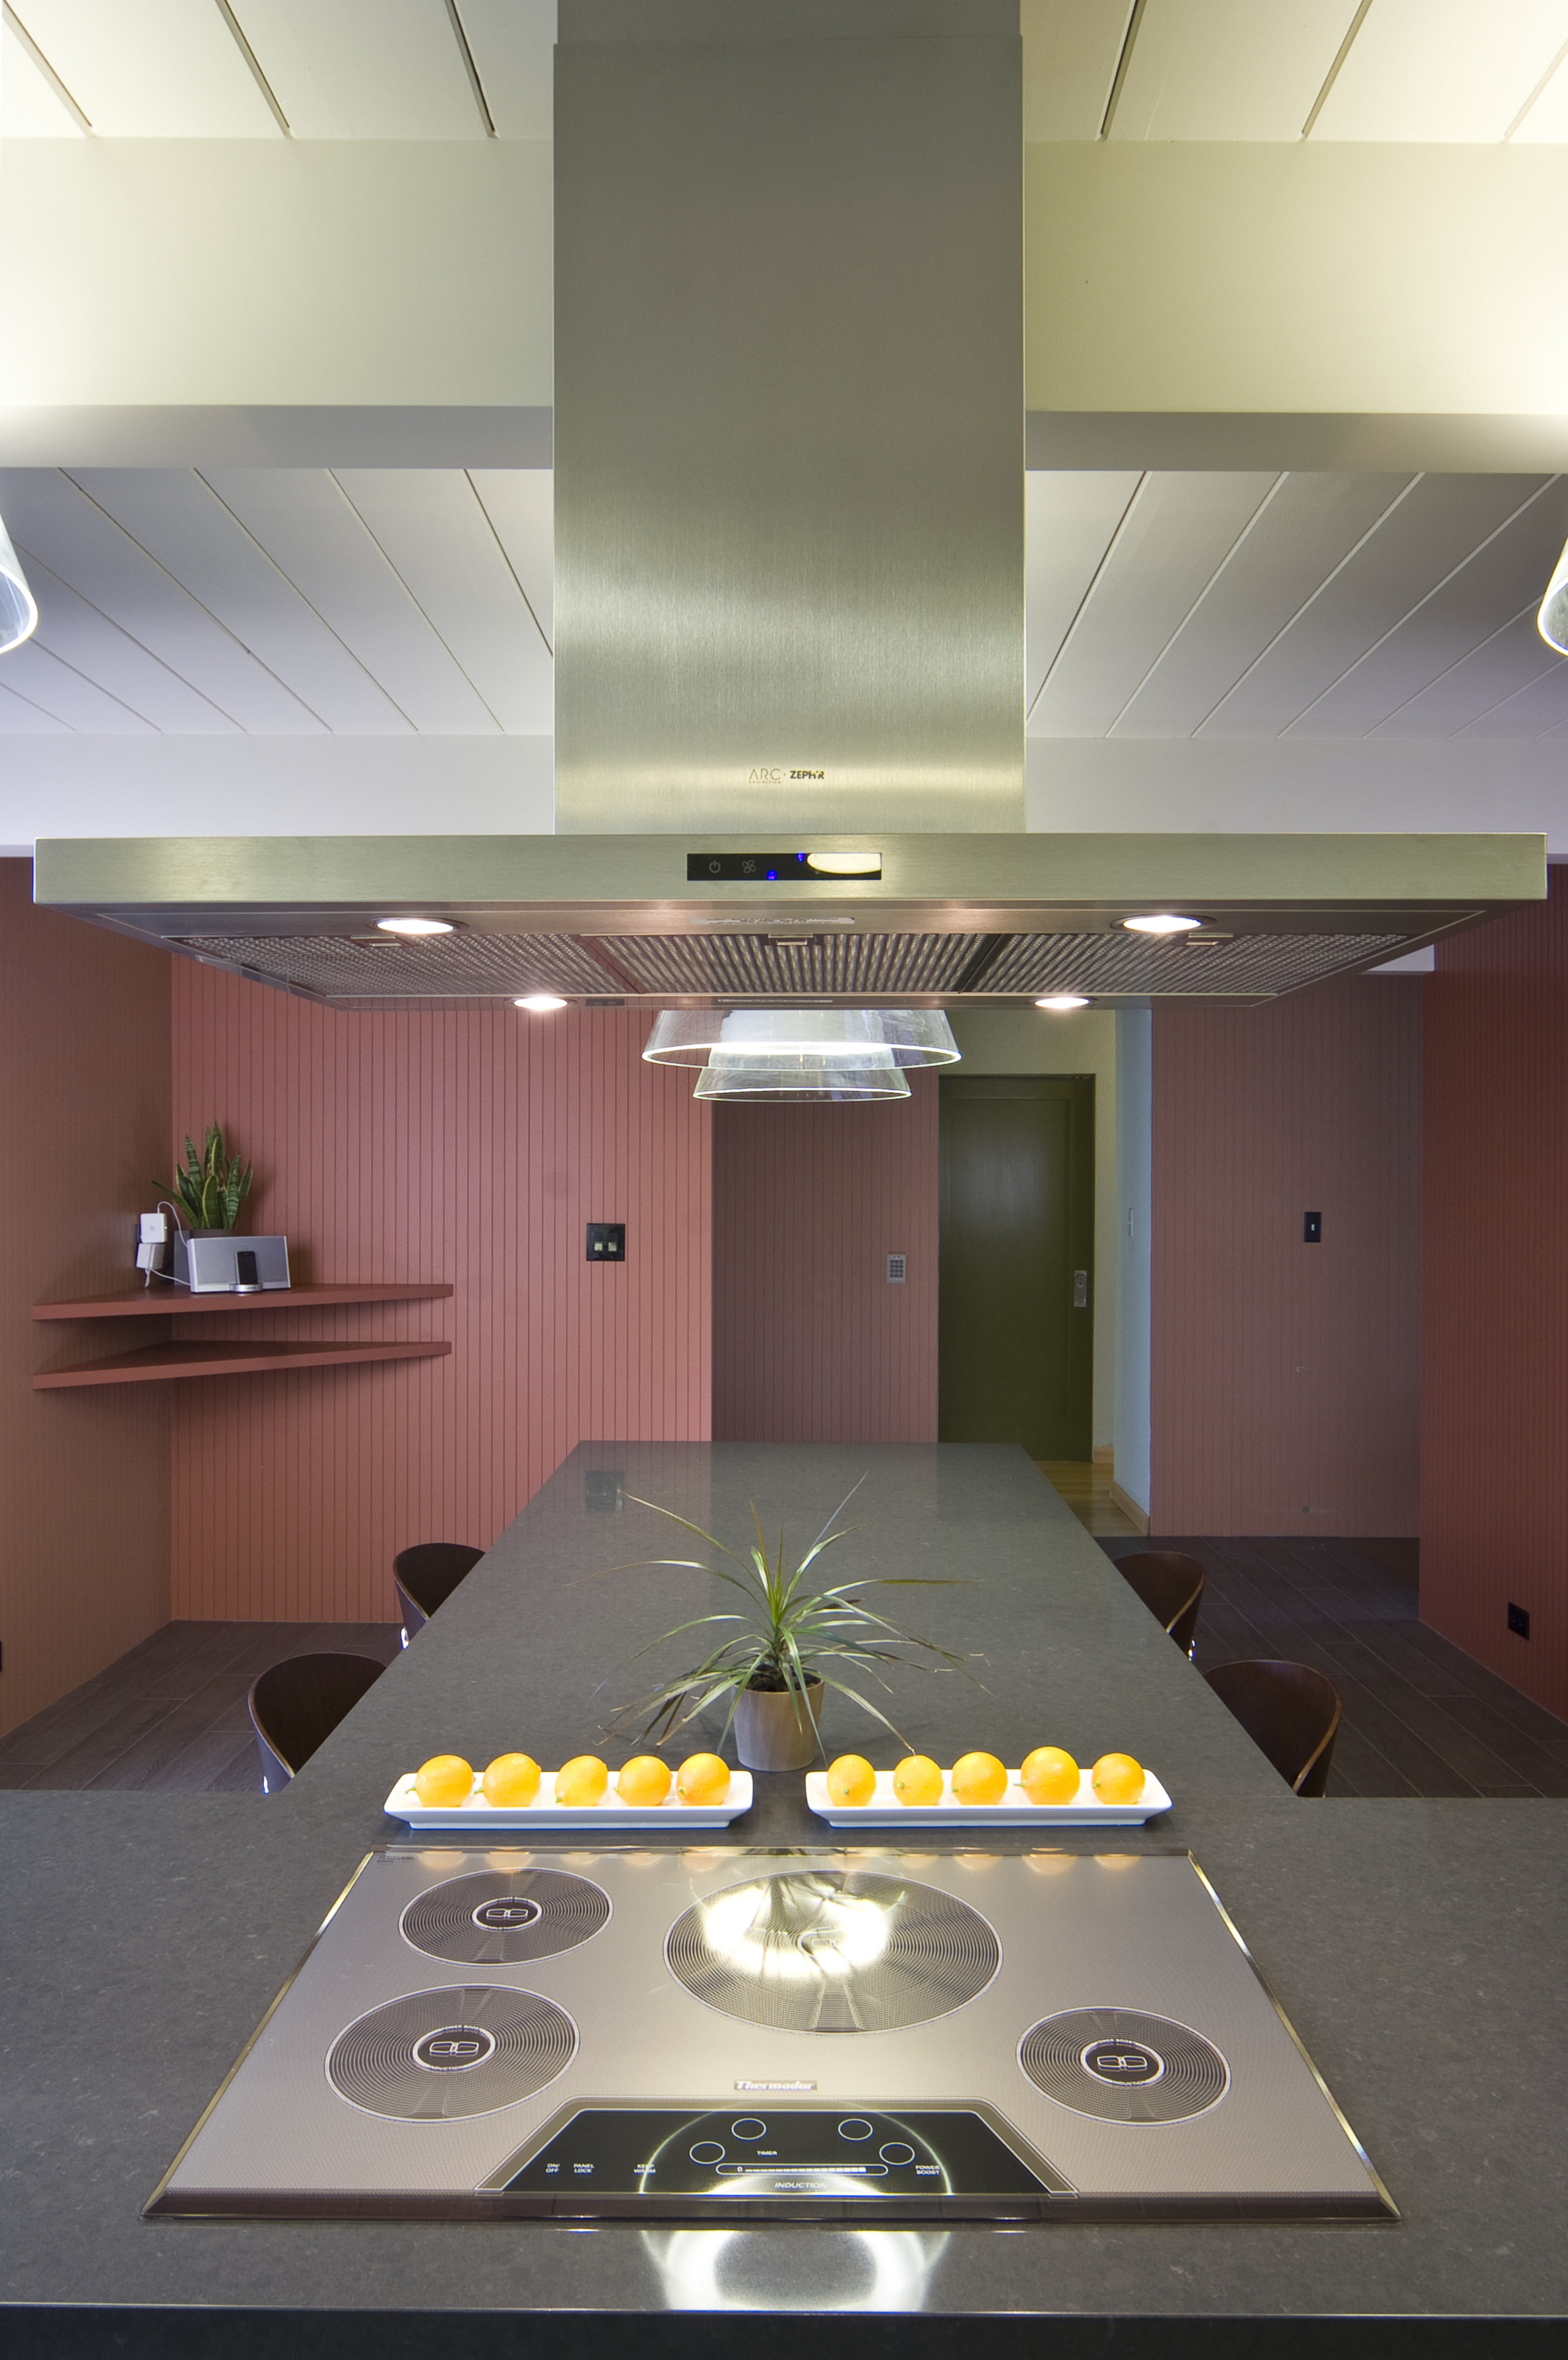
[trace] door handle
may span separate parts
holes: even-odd
[[[1083,1309],[1088,1306],[1089,1273],[1085,1268],[1073,1272],[1073,1308]]]

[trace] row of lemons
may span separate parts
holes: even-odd
[[[732,1778],[729,1766],[714,1754],[700,1753],[688,1757],[673,1774],[663,1761],[652,1754],[637,1755],[624,1765],[615,1780],[616,1792],[624,1802],[642,1808],[663,1805],[673,1786],[681,1803],[712,1805],[724,1799]],[[528,1754],[514,1752],[497,1756],[486,1766],[480,1783],[485,1799],[495,1808],[517,1808],[534,1803],[544,1774]],[[454,1754],[440,1754],[422,1764],[413,1780],[419,1802],[427,1807],[451,1808],[470,1800],[476,1775],[468,1761]],[[559,1807],[580,1808],[597,1806],[607,1793],[611,1775],[604,1760],[585,1754],[566,1762],[554,1776],[554,1800]]]
[[[623,1765],[615,1782],[621,1801],[641,1808],[660,1807],[673,1790],[684,1805],[713,1805],[725,1799],[732,1776],[727,1764],[711,1752],[690,1755],[674,1773],[656,1754],[637,1755]],[[1030,1803],[1060,1806],[1077,1800],[1083,1774],[1074,1757],[1060,1747],[1045,1746],[1032,1751],[1020,1767],[1019,1783]],[[534,1803],[544,1774],[526,1753],[508,1753],[493,1759],[479,1780],[483,1796],[492,1807],[516,1808]],[[423,1763],[414,1777],[416,1794],[425,1808],[451,1808],[469,1801],[476,1781],[473,1766],[461,1756],[441,1754]],[[995,1754],[977,1751],[965,1754],[952,1766],[951,1793],[959,1805],[994,1805],[1003,1798],[1009,1784],[1007,1769]],[[609,1767],[598,1757],[583,1754],[565,1763],[554,1777],[554,1800],[559,1807],[582,1808],[599,1805],[610,1787]],[[1103,1804],[1136,1803],[1145,1791],[1146,1773],[1131,1755],[1113,1752],[1098,1758],[1090,1774],[1093,1792]],[[945,1775],[934,1759],[915,1754],[899,1762],[893,1774],[893,1791],[901,1805],[930,1808],[942,1801]],[[829,1798],[839,1807],[865,1807],[875,1796],[877,1775],[869,1762],[855,1754],[836,1757],[825,1774]]]

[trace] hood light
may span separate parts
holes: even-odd
[[[880,852],[860,851],[821,851],[806,853],[806,866],[818,874],[833,877],[881,879],[882,858]]]
[[[563,997],[539,991],[517,999],[514,1003],[517,1008],[537,1014],[556,1012],[567,1007],[569,1003]]]
[[[1550,581],[1537,616],[1538,629],[1543,639],[1559,653],[1568,654],[1568,547],[1565,547]]]
[[[1053,1013],[1072,1012],[1090,1006],[1088,996],[1070,993],[1062,993],[1039,999],[1034,1003],[1037,1008]]]
[[[420,916],[401,916],[376,921],[377,929],[384,933],[409,937],[433,936],[454,931],[452,923],[437,919]]]
[[[642,1055],[648,1063],[698,1065],[695,1097],[851,1101],[909,1097],[906,1067],[955,1063],[960,1053],[942,1011],[795,1008],[719,1011],[666,1011],[659,1016]]]
[[[1134,914],[1124,919],[1121,923],[1127,930],[1152,935],[1172,935],[1191,931],[1204,923],[1200,917],[1170,912]]]
[[[36,628],[39,613],[3,522],[0,519],[0,655],[8,652],[29,638]]]

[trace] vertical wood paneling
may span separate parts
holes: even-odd
[[[166,1159],[169,1118],[169,962],[165,955],[31,906],[31,862],[0,860],[0,1404],[5,1436],[0,1453],[0,1732],[14,1726],[98,1671],[169,1619],[169,1393],[160,1387],[33,1393],[31,1374],[125,1348],[120,1322],[53,1327],[30,1321],[31,1303],[109,1289],[131,1282],[136,1213],[152,1204]]]
[[[487,1545],[581,1438],[702,1439],[710,1426],[710,1120],[691,1098],[691,1075],[642,1064],[647,1019],[626,1011],[571,1011],[546,1022],[505,1011],[335,1012],[184,961],[175,963],[175,1126],[181,1134],[217,1118],[258,1172],[246,1226],[287,1232],[296,1275],[329,1280],[443,1279],[455,1286],[452,1302],[291,1315],[297,1333],[451,1337],[451,1359],[178,1387],[173,1448],[174,1611],[179,1616],[360,1620],[392,1614],[391,1557],[413,1541],[441,1537]],[[621,1267],[587,1264],[583,1229],[590,1218],[626,1220],[629,1260]],[[279,1334],[270,1316],[233,1328]]]
[[[1427,989],[1425,1217],[1421,1599],[1422,1619],[1555,1714],[1568,1717],[1568,890],[1554,867],[1548,901],[1483,925],[1441,946]],[[1509,1601],[1530,1612],[1529,1641],[1507,1630]]]
[[[935,1442],[937,1434],[938,1094],[935,1075],[914,1073],[909,1100],[887,1105],[724,1106],[715,1113],[713,1155],[713,1431],[715,1438],[762,1441]],[[886,1256],[900,1251],[908,1256],[905,1284],[887,1283]]]
[[[1417,978],[1354,978],[1250,1011],[1162,1006],[1154,1013],[1151,1442],[1151,1512],[1156,1530],[1203,1534],[1407,1535],[1417,1530],[1421,1165],[1421,983]],[[1322,1211],[1323,1242],[1302,1243],[1305,1210]]]

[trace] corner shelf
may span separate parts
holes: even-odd
[[[452,1344],[445,1340],[365,1342],[271,1342],[240,1339],[225,1344],[215,1339],[161,1343],[33,1376],[34,1391],[178,1381],[201,1377],[263,1374],[292,1369],[321,1368],[450,1356]],[[149,1288],[33,1306],[33,1319],[53,1321],[145,1317],[185,1318],[263,1311],[308,1310],[354,1305],[445,1300],[454,1293],[447,1284],[304,1285],[245,1295],[177,1295]]]

